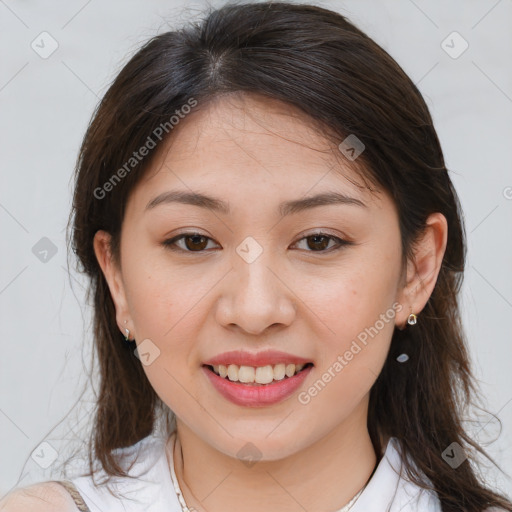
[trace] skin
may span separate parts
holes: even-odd
[[[195,509],[219,512],[227,510],[297,512],[305,510],[334,511],[343,506],[365,485],[381,454],[375,454],[367,428],[369,392],[384,364],[395,325],[404,329],[411,308],[418,317],[433,290],[446,246],[447,222],[439,212],[429,217],[424,235],[416,247],[414,261],[407,262],[406,274],[401,274],[401,246],[397,210],[386,192],[373,193],[363,187],[349,160],[334,156],[324,136],[313,129],[310,120],[290,106],[260,97],[233,95],[191,113],[175,127],[171,141],[152,163],[151,169],[130,195],[121,232],[121,265],[116,267],[109,250],[109,233],[98,231],[93,246],[114,300],[118,327],[124,333],[125,323],[138,344],[148,338],[161,352],[144,370],[156,392],[177,416],[176,474],[187,504]],[[273,348],[308,358],[316,366],[297,393],[280,403],[262,408],[240,407],[221,397],[200,370],[204,361],[225,351],[242,348],[251,351]],[[297,401],[298,392],[307,390],[346,351],[360,332],[372,325],[397,302],[402,308],[307,405]],[[204,192],[230,203],[230,215],[186,204],[162,204],[144,213],[145,205],[160,193],[173,189]],[[280,219],[276,209],[280,202],[334,190],[363,201],[366,206],[345,205],[320,206]],[[249,264],[235,250],[247,236],[257,240],[264,252]],[[237,459],[237,452],[250,441],[262,452],[259,461],[250,467]],[[209,238],[201,243],[183,239],[176,243],[181,253],[162,246],[163,241],[191,230]],[[320,230],[354,243],[335,251],[336,239],[318,240],[307,238]]]

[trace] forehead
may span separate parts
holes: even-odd
[[[332,143],[328,141],[321,125],[292,105],[256,94],[243,94],[234,93],[218,97],[206,105],[199,104],[194,111],[182,120],[173,131],[163,152],[168,154],[167,163],[189,160],[207,160],[211,166],[220,161],[224,168],[229,161],[234,163],[229,168],[238,162],[248,162],[250,171],[259,168],[264,171],[266,166],[274,167],[281,171],[293,166],[283,164],[290,162],[301,163],[305,157],[304,164],[324,168],[327,163],[334,163]],[[299,170],[303,165],[295,165]],[[215,157],[214,162],[208,159]]]
[[[255,194],[262,193],[268,203],[274,196],[282,200],[290,196],[294,198],[328,190],[336,190],[369,203],[380,199],[368,191],[361,176],[341,153],[320,124],[295,107],[280,101],[253,94],[231,94],[215,98],[205,106],[200,104],[174,127],[170,137],[160,149],[154,160],[131,196],[138,210],[144,209],[149,199],[157,193],[167,189],[191,190],[205,192],[215,189],[219,195],[227,198],[247,187]]]

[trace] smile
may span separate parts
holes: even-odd
[[[213,387],[222,397],[239,406],[252,407],[263,407],[278,403],[290,397],[303,383],[314,367],[311,362],[304,365],[284,364],[278,364],[274,366],[268,365],[264,367],[248,367],[232,365],[222,368],[220,364],[216,372],[213,365],[203,365],[202,370]],[[240,382],[240,377],[250,382]],[[220,372],[227,374],[222,378]],[[262,379],[265,383],[256,381]],[[284,375],[281,377],[284,368]]]

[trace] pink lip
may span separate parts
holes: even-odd
[[[205,365],[222,365],[229,366],[229,364],[234,364],[238,366],[246,366],[259,367],[269,365],[274,365],[282,363],[287,364],[291,363],[296,364],[306,364],[313,361],[297,356],[280,351],[273,350],[261,351],[257,353],[252,353],[240,350],[227,352],[214,357],[204,362]]]
[[[202,366],[202,370],[219,393],[228,400],[237,405],[249,407],[263,407],[277,403],[291,396],[302,384],[312,369],[312,366],[306,368],[292,377],[283,379],[278,381],[263,385],[253,385],[230,381],[228,378],[223,378],[216,374],[205,366]]]

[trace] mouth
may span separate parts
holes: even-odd
[[[292,363],[288,364],[281,363],[274,365],[268,365],[260,367],[240,366],[233,364],[227,365],[201,365],[208,370],[224,380],[255,387],[266,386],[290,379],[314,366],[313,362],[307,362],[309,363],[296,365]]]

